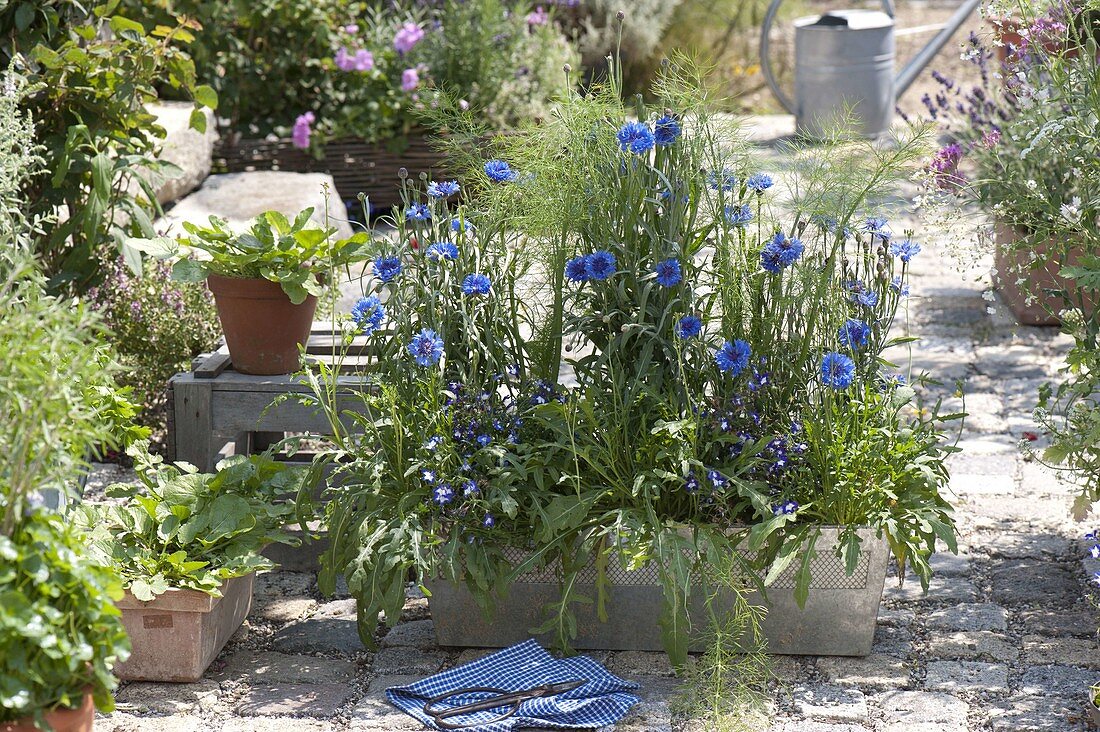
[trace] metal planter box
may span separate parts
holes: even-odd
[[[254,573],[228,580],[221,587],[222,597],[215,597],[195,590],[171,589],[149,602],[142,602],[129,593],[115,604],[122,610],[122,621],[133,644],[129,659],[115,667],[115,673],[120,679],[168,682],[196,682],[246,618],[252,602]]]
[[[888,544],[867,527],[859,530],[863,548],[854,574],[846,575],[843,560],[833,554],[839,529],[826,526],[816,544],[818,554],[813,562],[810,592],[803,610],[793,600],[797,560],[768,588],[768,612],[763,624],[769,653],[788,655],[821,655],[864,656],[870,653],[889,557]],[[430,592],[429,605],[438,641],[441,646],[504,647],[531,637],[530,629],[542,624],[542,607],[559,598],[558,580],[551,571],[530,572],[512,585],[505,599],[498,601],[495,615],[488,619],[466,587],[437,579],[424,582]],[[580,649],[664,651],[658,621],[664,596],[654,566],[628,572],[614,563],[607,569],[613,586],[607,604],[608,623],[599,622],[594,605],[576,605],[578,633],[573,646]],[[689,612],[694,628],[706,630],[703,598],[694,596]],[[594,564],[581,574],[580,594],[596,597]],[[763,601],[755,594],[749,598],[756,604]],[[692,650],[703,651],[703,646],[693,645]]]

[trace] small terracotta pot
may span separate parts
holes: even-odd
[[[86,691],[80,706],[74,709],[56,709],[47,713],[44,717],[54,732],[90,732],[93,728],[95,707],[91,693]],[[25,719],[12,722],[0,723],[0,732],[41,732],[34,724],[33,719]]]
[[[1095,690],[1091,689],[1087,691],[1086,702],[1086,711],[1088,719],[1093,727],[1100,729],[1100,709],[1095,700]]]
[[[207,279],[208,286],[215,298],[217,309],[234,369],[241,373],[257,375],[271,375],[291,373],[299,368],[299,347],[307,342],[317,304],[317,297],[310,295],[302,304],[294,305],[279,284],[263,279],[239,279],[210,274]]]
[[[1005,303],[1021,325],[1054,326],[1061,325],[1057,313],[1069,306],[1074,306],[1074,302],[1067,303],[1060,297],[1045,290],[1066,288],[1074,298],[1077,288],[1073,283],[1063,279],[1058,272],[1064,264],[1077,264],[1082,252],[1080,248],[1074,248],[1069,252],[1068,261],[1048,261],[1043,266],[1032,269],[1028,265],[1028,252],[1014,249],[1014,244],[1021,236],[1014,228],[1002,222],[997,222],[995,229],[996,242],[995,261],[996,276],[995,285]],[[1040,245],[1034,249],[1041,257],[1045,257],[1052,246]],[[1095,305],[1090,299],[1084,303],[1086,318],[1093,312]],[[1027,281],[1021,286],[1016,284],[1021,277]]]

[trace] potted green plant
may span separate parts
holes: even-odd
[[[0,731],[21,732],[49,728],[74,732],[91,730],[96,706],[104,712],[113,709],[113,664],[127,656],[128,643],[113,600],[122,593],[116,576],[86,556],[81,538],[62,515],[46,506],[49,492],[69,494],[84,472],[86,455],[97,445],[117,446],[112,420],[102,414],[125,401],[113,391],[114,362],[103,359],[101,324],[86,307],[45,295],[46,282],[30,240],[36,221],[27,219],[19,190],[39,169],[32,124],[19,112],[21,81],[7,74],[3,83],[16,89],[0,99],[0,283],[0,347],[6,355],[0,361],[0,598]]]
[[[326,511],[332,544],[323,562],[323,590],[342,572],[360,604],[361,634],[369,642],[379,610],[396,619],[409,570],[419,573],[442,643],[458,622],[491,631],[477,641],[490,644],[514,632],[543,634],[560,646],[627,647],[625,641],[663,646],[678,664],[686,658],[710,566],[733,557],[766,596],[776,617],[799,622],[764,629],[778,652],[867,653],[889,553],[928,582],[928,558],[940,542],[954,549],[953,512],[940,492],[946,481],[946,442],[938,409],[920,409],[919,381],[888,366],[911,339],[891,336],[891,325],[908,292],[908,268],[920,245],[866,212],[866,194],[914,166],[924,149],[919,135],[884,153],[852,139],[801,152],[802,180],[787,210],[776,201],[771,177],[758,170],[711,117],[691,69],[674,62],[660,76],[659,106],[624,108],[615,75],[611,83],[562,101],[558,115],[534,130],[497,141],[492,160],[468,154],[466,205],[435,181],[408,203],[395,240],[379,251],[374,278],[352,317],[376,350],[359,420],[350,426],[330,399],[331,383],[312,399],[326,411],[340,458]],[[842,625],[844,588],[862,591],[858,629]],[[480,626],[473,607],[490,613]]]
[[[78,517],[92,551],[121,576],[126,592],[117,603],[134,649],[129,658],[115,669],[120,678],[180,682],[197,681],[249,613],[255,572],[274,566],[259,552],[271,542],[296,543],[296,539],[283,529],[294,514],[293,503],[283,499],[298,493],[308,471],[274,460],[271,455],[235,456],[219,463],[216,474],[202,474],[183,464],[168,466],[141,445],[130,449],[142,485],[113,485],[107,491],[108,497],[126,499],[120,503],[80,506]]]
[[[264,212],[242,234],[232,230],[226,221],[212,216],[208,227],[185,223],[186,237],[131,240],[132,246],[158,259],[175,260],[171,276],[181,282],[198,282],[206,280],[214,298],[234,368],[242,373],[264,375],[291,373],[299,367],[299,349],[307,342],[318,300],[328,276],[362,258],[368,235],[362,232],[346,239],[333,240],[333,230],[318,228],[309,221],[314,209],[305,209],[292,220],[277,211]]]

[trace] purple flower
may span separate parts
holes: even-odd
[[[360,49],[356,51],[354,62],[355,66],[354,67],[356,71],[365,72],[372,70],[374,67],[374,59],[373,54],[368,50],[364,49]]]
[[[751,346],[744,340],[737,339],[732,342],[726,340],[716,352],[714,358],[719,370],[732,376],[737,376],[748,366],[751,353]]]
[[[738,227],[742,227],[748,224],[754,217],[750,205],[746,204],[737,205],[726,205],[724,213],[726,220],[731,226]]]
[[[802,254],[804,250],[804,244],[798,239],[790,238],[781,232],[777,232],[771,241],[765,246],[760,255],[762,268],[773,273],[777,273],[782,269],[793,264]]]
[[[482,520],[482,524],[484,528],[489,529],[493,528],[495,524],[494,517],[490,514],[487,513]]]
[[[897,275],[892,278],[890,286],[894,291],[898,293],[900,297],[908,297],[910,293],[909,285],[902,282],[901,275]]]
[[[713,190],[732,191],[737,185],[737,179],[733,171],[728,168],[724,168],[720,171],[711,171],[708,175],[708,185]]]
[[[820,368],[822,380],[825,385],[837,390],[844,389],[851,385],[855,379],[855,365],[851,358],[838,352],[830,352],[823,358]]]
[[[478,494],[479,490],[475,481],[471,479],[469,479],[464,482],[463,487],[463,494],[466,496],[473,496]]]
[[[780,504],[776,504],[772,508],[774,516],[787,515],[793,515],[797,512],[799,505],[796,501],[788,500]]]
[[[716,470],[710,470],[707,474],[707,478],[714,487],[722,487],[727,481],[726,477],[720,472]]]
[[[394,46],[398,53],[403,55],[407,53],[424,37],[425,33],[423,29],[417,24],[409,22],[404,24],[396,33],[394,39]]]
[[[681,266],[678,260],[671,258],[660,262],[655,266],[656,279],[659,284],[664,287],[672,287],[681,282],[682,278]]]
[[[454,497],[454,492],[450,485],[446,484],[442,484],[433,489],[432,500],[439,505],[443,506],[451,502]]]
[[[403,268],[400,258],[396,256],[388,257],[384,256],[380,256],[373,262],[373,267],[375,275],[381,282],[388,283],[401,274]]]
[[[866,346],[871,334],[871,328],[865,323],[858,319],[850,318],[842,325],[838,331],[838,339],[842,347],[851,350],[855,350]]]
[[[298,116],[296,119],[292,129],[292,142],[293,146],[299,149],[308,149],[310,145],[312,131],[311,126],[316,120],[315,114],[311,111]]]
[[[385,316],[384,307],[376,295],[358,299],[351,311],[351,316],[364,334],[369,335],[379,329]]]
[[[431,220],[432,216],[430,208],[426,204],[420,203],[412,203],[407,208],[405,214],[408,221],[417,221],[422,222]]]
[[[337,67],[341,70],[347,72],[354,70],[355,66],[355,61],[353,56],[348,51],[346,47],[342,47],[336,52],[334,61]]]
[[[537,6],[536,10],[530,13],[526,17],[526,21],[529,26],[534,26],[543,25],[547,23],[550,17],[541,5]]]
[[[420,83],[418,71],[416,68],[407,68],[402,73],[402,91],[411,92],[417,89]]]

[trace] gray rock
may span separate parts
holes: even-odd
[[[1007,627],[1007,617],[1004,608],[990,603],[979,603],[975,604],[962,604],[932,612],[927,619],[927,625],[931,629],[954,631],[969,631],[992,630],[1005,631]]]
[[[854,689],[822,684],[795,687],[792,695],[795,708],[805,717],[820,721],[830,721],[863,723],[868,721],[868,711],[866,699],[862,692]]]
[[[290,622],[298,619],[311,612],[316,606],[316,601],[306,597],[294,597],[292,598],[274,598],[262,604],[257,603],[251,612],[267,620],[282,623]]]
[[[1018,616],[1025,632],[1058,637],[1093,637],[1096,632],[1095,614],[1091,611],[1079,609],[1064,609],[1056,607],[1052,608],[1040,608],[1023,612]]]
[[[384,675],[395,675],[416,674],[429,675],[438,671],[445,660],[447,654],[439,650],[429,650],[407,647],[392,646],[380,649],[374,656],[372,667],[376,673]]]
[[[614,654],[609,663],[609,671],[623,677],[644,676],[673,676],[675,672],[666,654],[662,652],[625,651]]]
[[[911,577],[899,588],[895,582],[890,582],[884,591],[884,597],[889,600],[908,602],[924,600],[960,602],[973,602],[979,598],[978,590],[970,581],[962,577],[951,575],[933,576],[929,584],[929,589],[925,593],[918,579]]]
[[[381,647],[402,646],[413,647],[428,650],[437,650],[437,644],[433,621],[428,619],[410,622],[401,622],[391,629],[381,640]]]
[[[120,689],[116,696],[119,710],[142,714],[175,715],[194,713],[211,709],[216,706],[221,695],[220,685],[214,681],[204,679],[190,684],[163,684],[144,682],[129,683]]]
[[[318,606],[316,611],[314,617],[356,618],[357,614],[357,604],[355,599],[350,599],[335,600],[324,603]]]
[[[872,653],[895,656],[903,659],[909,657],[912,653],[912,635],[908,628],[897,628],[880,624],[876,626],[873,644]]]
[[[894,609],[880,608],[877,618],[877,624],[889,627],[905,627],[911,624],[915,617],[914,611],[907,609]]]
[[[106,717],[97,716],[94,728],[96,732],[192,732],[205,728],[206,724],[203,718],[186,714],[178,714],[171,716],[152,717],[148,716],[135,716],[124,713],[117,712]]]
[[[870,732],[871,728],[863,725],[846,723],[831,723],[812,720],[777,720],[770,728],[770,732]],[[699,732],[711,732],[708,730]]]
[[[278,631],[273,637],[272,646],[275,650],[284,653],[332,653],[350,655],[363,649],[358,633],[355,620],[346,618],[323,618],[303,620],[286,626]]]
[[[276,684],[248,688],[236,708],[236,712],[242,716],[307,716],[317,718],[331,718],[351,695],[350,687],[346,684]]]
[[[933,554],[929,561],[934,577],[940,576],[947,577],[961,577],[969,574],[971,570],[971,563],[969,554],[953,554],[945,550]]]
[[[148,110],[157,117],[157,122],[167,131],[157,158],[181,168],[178,174],[163,181],[156,187],[158,203],[165,204],[178,200],[197,188],[210,175],[213,151],[217,136],[213,112],[207,109],[203,110],[206,121],[206,131],[202,133],[190,128],[190,117],[194,107],[191,103],[166,101],[149,105]]]
[[[990,555],[997,558],[1018,559],[1064,559],[1071,555],[1072,545],[1068,539],[1057,535],[1044,533],[1006,533],[997,536],[987,544],[987,550]]]
[[[230,655],[223,667],[211,675],[218,679],[234,679],[255,685],[321,683],[347,683],[355,675],[356,665],[347,661],[271,652],[255,652],[243,651]]]
[[[409,685],[419,680],[421,676],[402,675],[400,676],[380,676],[371,680],[367,694],[358,701],[351,712],[351,729],[357,732],[363,732],[379,730],[422,730],[423,726],[411,717],[392,706],[384,696],[387,688]]]
[[[1060,664],[1083,668],[1100,669],[1100,652],[1095,641],[1088,639],[1066,638],[1048,638],[1032,635],[1023,637],[1024,647],[1024,660],[1029,665],[1045,665]]]
[[[1028,667],[1024,672],[1019,683],[1020,693],[1027,695],[1067,697],[1081,697],[1086,689],[1100,681],[1100,672],[1063,665]]]
[[[896,725],[902,728],[914,727],[923,723],[947,726],[965,726],[970,706],[964,701],[950,694],[937,692],[919,691],[891,691],[873,696],[871,702],[882,711],[886,722],[890,725]]]
[[[934,661],[927,664],[925,685],[930,690],[956,692],[995,693],[1008,691],[1008,667],[1003,664],[994,664],[971,661]]]
[[[1061,699],[1044,696],[1030,696],[1012,695],[1007,699],[992,706],[989,715],[989,725],[993,732],[1065,732],[1081,728],[1075,723],[1081,717],[1081,706],[1078,700]]]
[[[865,657],[831,657],[818,659],[817,668],[826,679],[840,684],[873,687],[899,688],[908,685],[909,673],[902,661],[893,657],[880,654],[873,654]]]
[[[219,732],[332,732],[337,728],[329,722],[281,717],[268,718],[262,717],[252,717],[244,719],[236,718],[227,720]],[[195,727],[194,730],[199,730],[205,727]]]
[[[1080,595],[1080,585],[1070,568],[1052,562],[1029,559],[1006,561],[994,567],[991,573],[994,601],[1007,605],[1067,605],[1076,602]]]
[[[930,654],[938,658],[956,660],[984,660],[1010,662],[1018,659],[1019,651],[1005,636],[987,631],[970,631],[966,632],[957,632],[942,636],[934,635],[930,642]]]
[[[169,211],[156,223],[157,231],[178,233],[182,231],[182,223],[188,221],[205,225],[211,215],[226,219],[234,230],[243,231],[252,219],[268,210],[277,210],[291,217],[306,208],[314,208],[312,219],[319,226],[325,226],[326,202],[337,236],[344,237],[352,235],[351,225],[345,223],[348,212],[336,192],[331,176],[317,173],[295,173],[276,171],[259,171],[209,176],[200,189],[190,194]],[[327,199],[323,189],[324,185],[328,186]]]

